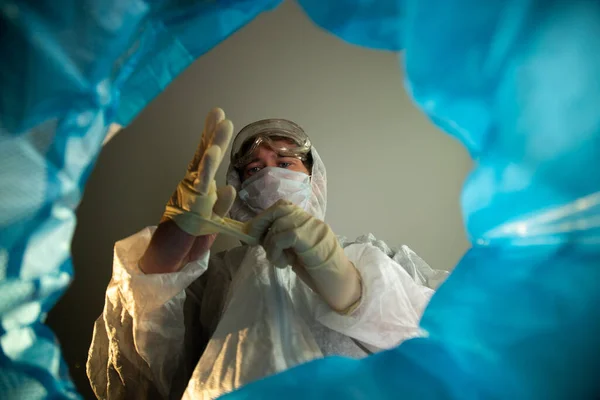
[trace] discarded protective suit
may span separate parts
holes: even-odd
[[[418,321],[434,289],[446,273],[433,270],[405,245],[395,252],[369,234],[352,243],[340,238],[345,253],[362,276],[363,292],[359,306],[350,315],[341,315],[335,312],[288,268],[281,269],[271,266],[262,247],[244,245],[219,254],[211,254],[189,263],[177,273],[145,275],[137,265],[151,238],[154,228],[150,227],[115,244],[113,274],[107,290],[104,311],[96,322],[87,365],[87,372],[93,389],[99,398],[178,398],[201,399],[214,398],[250,382],[324,355],[364,356],[371,352],[394,347],[404,340],[419,335]],[[318,218],[324,218],[326,204],[326,169],[313,147],[312,192],[306,210]],[[236,199],[230,216],[244,222],[255,215],[241,200]],[[231,167],[227,179],[238,191],[241,186],[237,172]]]

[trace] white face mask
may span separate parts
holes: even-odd
[[[268,167],[263,169],[242,183],[242,187],[238,194],[239,198],[243,200],[252,211],[259,213],[267,209],[277,201],[283,199],[289,201],[305,210],[307,209],[309,199],[312,192],[310,176],[304,173],[276,167]]]

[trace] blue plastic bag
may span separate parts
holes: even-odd
[[[600,290],[600,78],[600,5],[597,1],[473,0],[340,1],[318,2],[304,0],[299,3],[316,23],[350,43],[393,51],[404,45],[407,86],[416,102],[436,124],[465,144],[477,165],[466,183],[462,198],[465,221],[473,246],[428,306],[421,325],[429,335],[360,361],[335,357],[316,361],[245,387],[228,398],[540,398],[584,398],[600,391],[595,374],[600,368]],[[76,397],[53,334],[43,325],[44,316],[67,286],[73,271],[68,250],[75,223],[74,211],[109,124],[116,122],[124,125],[194,59],[278,1],[64,1],[56,2],[0,2],[0,55],[0,222],[0,392],[3,398]]]
[[[70,245],[76,221],[74,211],[80,200],[83,187],[111,123],[126,124],[191,62],[262,12],[276,6],[281,0],[183,1],[60,0],[27,2],[0,1],[0,160],[0,399],[78,398],[60,353],[56,338],[43,323],[47,313],[67,287],[73,274],[70,253]]]
[[[311,19],[318,25],[327,31],[352,44],[375,49],[400,51],[404,46],[404,38],[403,29],[405,29],[404,16],[406,9],[405,0],[338,0],[330,2],[324,2],[320,0],[297,0],[300,5]]]
[[[249,386],[225,398],[299,399],[312,398],[428,398],[479,399],[483,398],[530,399],[593,398],[600,390],[597,373],[600,369],[600,268],[600,3],[596,1],[537,1],[415,0],[406,2],[404,38],[407,86],[416,102],[437,125],[460,140],[468,149],[477,165],[463,188],[462,205],[466,226],[473,246],[433,298],[420,322],[428,338],[407,341],[396,349],[359,361],[340,359],[319,360]],[[331,10],[344,2],[328,2]]]

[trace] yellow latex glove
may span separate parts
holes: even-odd
[[[183,230],[191,235],[198,236],[208,235],[221,232],[230,234],[251,244],[257,243],[256,239],[246,234],[246,226],[239,222],[224,218],[235,200],[236,192],[232,186],[227,186],[217,189],[215,179],[216,173],[233,134],[233,125],[230,120],[225,119],[225,112],[219,108],[215,108],[208,113],[200,142],[183,180],[179,182],[175,191],[167,204],[163,217],[171,219]]]
[[[354,310],[360,302],[362,294],[362,281],[358,271],[346,256],[334,233],[328,225],[291,203],[284,200],[280,200],[267,210],[250,221],[249,234],[261,238],[261,243],[265,249],[268,260],[276,266],[282,268],[292,265],[299,276],[328,303],[330,307],[339,313],[346,314]]]

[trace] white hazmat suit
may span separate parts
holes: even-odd
[[[266,258],[262,247],[245,245],[217,254],[209,254],[185,265],[179,272],[147,275],[139,269],[138,262],[149,243],[155,228],[149,227],[115,244],[113,274],[107,289],[104,310],[96,322],[86,370],[93,389],[99,398],[174,398],[205,399],[214,398],[250,382],[313,359],[328,355],[363,357],[370,353],[396,346],[405,339],[420,335],[419,319],[435,288],[445,276],[445,272],[433,270],[405,245],[394,251],[370,234],[352,242],[339,238],[345,253],[362,277],[362,296],[359,306],[346,316],[334,311],[293,272],[291,268],[274,268]],[[324,165],[314,147],[311,151],[313,162],[311,181],[312,192],[305,210],[319,219],[324,218],[326,206],[326,175]],[[246,221],[256,215],[237,198],[230,212],[232,219]],[[237,171],[231,167],[227,179],[239,192],[241,184]]]

